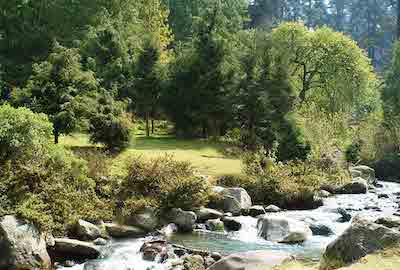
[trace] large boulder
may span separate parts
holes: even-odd
[[[287,253],[272,251],[250,251],[241,253],[233,254],[223,258],[207,269],[210,270],[259,270],[268,270],[280,265],[285,262],[286,262],[292,259]]]
[[[196,223],[197,217],[195,213],[191,211],[185,211],[179,208],[176,208],[171,210],[168,214],[168,220],[173,223],[177,225],[179,231],[184,232],[189,232],[193,231],[195,223]]]
[[[362,178],[356,178],[351,182],[344,185],[336,190],[336,193],[339,194],[366,194],[368,191],[368,185],[366,181]]]
[[[389,228],[361,218],[354,218],[350,227],[340,236],[334,241],[328,245],[323,255],[321,262],[320,270],[327,270],[336,269],[352,263],[369,254],[387,248],[395,246],[400,244],[400,232],[394,229]]]
[[[94,245],[90,243],[77,240],[70,239],[64,238],[55,238],[55,245],[49,249],[52,258],[56,261],[61,261],[63,262],[69,260],[76,260],[81,261],[89,259],[95,259],[100,256],[100,252],[98,248]]]
[[[225,188],[217,186],[212,189],[222,197],[215,203],[215,207],[224,211],[225,212],[229,212],[235,215],[240,215],[244,210],[248,210],[252,205],[251,198],[245,189],[241,188]]]
[[[224,191],[224,193],[234,198],[239,202],[241,209],[249,209],[252,205],[252,201],[250,196],[245,189],[241,188],[226,188]]]
[[[318,223],[310,223],[309,226],[313,234],[313,235],[324,236],[330,236],[334,234],[333,230],[328,226],[324,224]]]
[[[223,213],[222,213],[219,211],[212,209],[203,207],[199,209],[195,212],[197,216],[197,221],[200,222],[204,222],[211,219],[218,219],[223,217]]]
[[[239,231],[241,229],[242,225],[241,223],[234,218],[232,217],[224,217],[222,221],[223,221],[224,225],[225,226],[227,230],[232,231]]]
[[[354,179],[360,177],[367,180],[369,184],[375,184],[377,181],[376,177],[375,170],[367,166],[362,165],[358,166],[350,168],[350,172]]]
[[[312,236],[312,232],[309,227],[305,222],[298,221],[290,218],[279,216],[269,216],[265,215],[265,216],[259,218],[257,228],[258,226],[259,235],[265,239],[269,241],[277,242],[282,243],[296,243],[303,242]]]
[[[111,237],[118,238],[119,238],[141,237],[146,235],[146,231],[143,230],[143,229],[132,226],[121,225],[112,223],[107,223],[103,225],[105,226],[106,231]]]
[[[83,220],[78,220],[74,226],[73,227],[72,235],[77,237],[79,239],[84,241],[89,240],[94,240],[98,238],[102,235],[100,228],[93,224]]]
[[[377,220],[376,221],[375,223],[385,226],[389,228],[399,228],[400,230],[400,218],[395,216],[385,216],[387,217],[382,217]]]
[[[124,224],[132,226],[138,227],[148,232],[152,232],[156,230],[159,226],[160,223],[158,218],[156,209],[149,207],[147,207],[137,213],[134,214],[130,216],[124,220]]]
[[[26,270],[41,269],[46,270],[51,268],[51,261],[46,249],[46,243],[45,236],[39,232],[37,228],[34,225],[20,221],[13,216],[5,216],[0,219],[0,269],[22,269]]]
[[[167,241],[163,240],[155,240],[144,243],[140,249],[140,251],[142,254],[142,258],[147,261],[155,261],[158,263],[163,263],[167,258],[168,260],[168,245]]]

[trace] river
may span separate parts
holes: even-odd
[[[338,208],[346,209],[352,216],[361,215],[367,218],[375,219],[381,216],[391,215],[398,210],[400,198],[400,183],[379,182],[384,186],[368,194],[356,195],[339,195],[325,199],[323,206],[315,210],[297,211],[287,211],[276,214],[304,221],[313,222],[327,225],[333,230],[334,234],[328,237],[320,236],[315,236],[303,243],[294,245],[273,243],[258,237],[257,224],[257,219],[245,216],[236,217],[242,224],[241,231],[220,233],[198,230],[191,234],[182,235],[178,234],[171,236],[170,241],[177,244],[192,248],[219,252],[225,255],[237,252],[255,250],[274,250],[285,251],[297,257],[313,261],[319,260],[324,248],[349,226],[351,222],[343,223],[337,222],[341,215],[337,212]],[[169,269],[169,263],[159,264],[144,261],[138,251],[147,238],[111,242],[106,246],[102,247],[102,258],[69,268],[62,269],[81,270],[165,270]],[[387,194],[390,198],[378,198],[378,194]]]

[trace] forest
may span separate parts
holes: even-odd
[[[2,221],[11,216],[35,226],[41,233],[87,241],[120,237],[126,226],[134,226],[134,236],[142,236],[161,228],[167,220],[177,225],[180,233],[192,232],[195,224],[189,226],[179,218],[189,212],[195,214],[195,223],[229,232],[236,221],[223,214],[231,213],[235,217],[252,216],[252,212],[265,214],[271,205],[289,211],[309,211],[324,207],[324,199],[332,195],[374,194],[400,206],[400,192],[387,195],[387,183],[400,182],[400,0],[54,0],[0,0],[0,269],[48,269],[56,262],[73,262],[79,265],[91,257],[67,259],[58,244],[48,247],[51,263],[39,256],[28,262],[1,259],[16,253],[6,245]],[[328,250],[318,253],[321,270],[337,269],[377,250],[372,250],[348,262],[344,254],[339,263]],[[96,237],[78,235],[82,220],[107,232]],[[219,188],[243,190],[250,199],[250,206],[242,203],[244,194],[218,192]],[[267,222],[266,218],[258,220],[259,237],[267,239]],[[179,268],[161,269],[205,270],[206,258],[203,254],[202,268],[195,268],[193,260]],[[208,216],[215,216],[214,208],[223,212],[214,218],[200,218],[206,208]],[[351,207],[335,211],[346,219],[345,211],[356,211]],[[363,210],[385,212],[368,204]],[[396,231],[396,245],[400,247],[400,232]],[[391,209],[394,215],[400,216],[400,208]],[[400,230],[400,220],[390,224]],[[220,219],[218,225],[205,223]],[[234,203],[226,201],[238,195]],[[211,264],[207,269],[220,270]]]

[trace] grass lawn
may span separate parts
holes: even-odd
[[[213,176],[219,176],[225,174],[237,174],[241,173],[241,161],[237,158],[229,157],[225,152],[225,146],[219,143],[196,139],[188,140],[177,139],[173,137],[164,135],[147,138],[141,135],[138,135],[133,138],[129,148],[120,153],[113,158],[111,169],[113,174],[123,174],[126,162],[131,158],[137,156],[142,156],[146,158],[151,158],[163,155],[173,155],[175,159],[185,161],[191,162],[198,171],[203,174]],[[90,143],[86,134],[74,134],[73,135],[62,137],[59,142],[67,147],[82,148],[94,147]]]

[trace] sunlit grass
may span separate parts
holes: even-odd
[[[129,148],[118,154],[113,158],[111,166],[111,173],[114,175],[124,175],[127,162],[136,156],[141,156],[145,158],[152,158],[164,155],[171,155],[178,160],[191,162],[198,172],[206,175],[215,176],[226,174],[237,174],[241,173],[241,162],[239,158],[233,157],[229,157],[225,152],[225,146],[221,143],[198,139],[182,140],[184,139],[177,139],[171,136],[163,135],[153,136],[149,138],[140,135],[133,137]],[[88,136],[84,134],[75,134],[61,138],[60,143],[68,147],[81,148],[94,146],[89,141]]]

